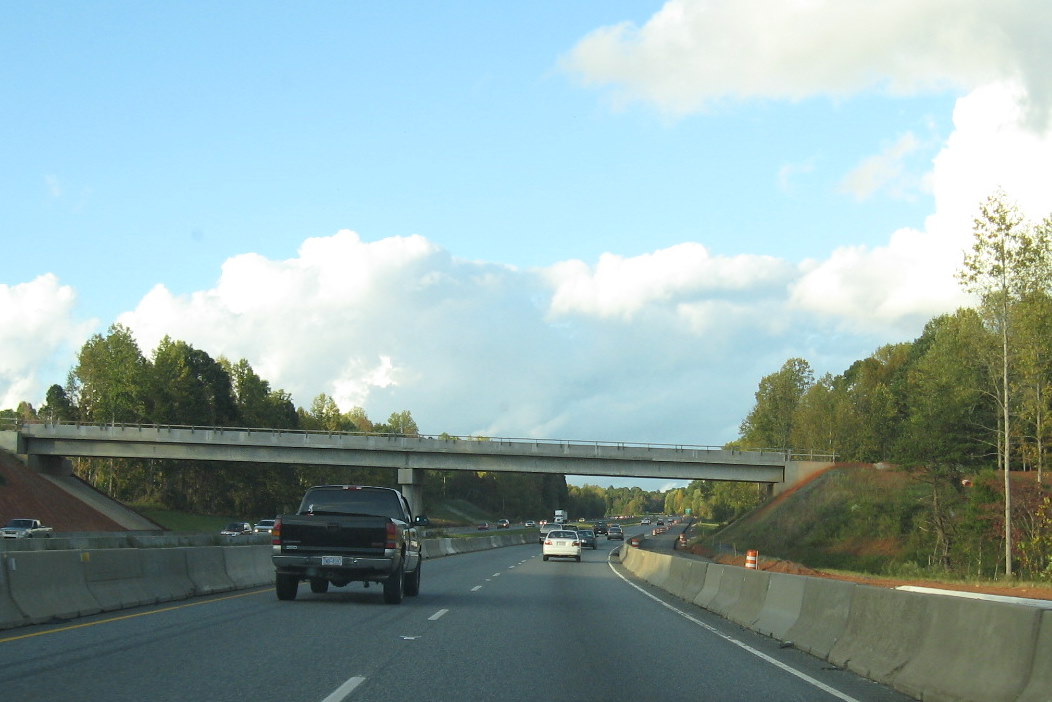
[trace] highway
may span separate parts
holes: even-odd
[[[600,539],[598,551],[586,550],[582,561],[542,561],[538,545],[517,546],[425,561],[421,594],[397,606],[383,604],[380,587],[353,584],[319,596],[302,584],[296,601],[279,602],[269,587],[0,632],[0,688],[6,701],[153,702],[341,702],[518,700],[542,702],[624,700],[697,701],[897,701],[909,698],[733,624],[640,583],[607,556],[619,543]]]

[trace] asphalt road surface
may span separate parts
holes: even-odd
[[[424,561],[421,594],[395,606],[382,603],[382,587],[353,584],[316,595],[303,583],[296,601],[280,603],[270,587],[93,616],[63,623],[0,631],[0,698],[14,702],[144,702],[301,702],[474,701],[599,702],[608,700],[818,702],[826,700],[895,701],[909,698],[742,628],[638,582],[607,555],[622,542],[601,540],[598,551],[586,550],[582,561],[542,561],[539,546],[532,544]]]

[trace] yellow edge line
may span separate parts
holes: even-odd
[[[211,603],[269,592],[274,588],[267,589],[216,598],[203,601],[183,604],[132,614],[115,617],[31,633],[4,638],[0,638],[0,643],[4,643],[22,639],[68,631],[100,624],[110,623],[155,614]]]

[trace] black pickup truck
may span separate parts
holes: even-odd
[[[385,603],[399,604],[405,595],[415,596],[419,593],[421,570],[421,546],[416,527],[426,525],[425,517],[413,518],[408,502],[400,492],[391,488],[349,485],[325,485],[308,488],[296,514],[280,515],[272,529],[273,559],[276,570],[275,584],[278,600],[295,600],[300,580],[309,580],[312,592],[325,593],[331,584],[339,588],[353,581],[382,583]]]

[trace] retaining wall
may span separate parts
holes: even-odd
[[[756,631],[793,645],[856,673],[922,700],[968,702],[1049,702],[1052,698],[1052,610],[1012,603],[977,600],[930,593],[905,592],[821,578],[772,573],[710,563],[703,568],[685,569],[680,557],[623,546],[622,563],[635,574],[679,597],[694,592],[693,602]]]

